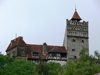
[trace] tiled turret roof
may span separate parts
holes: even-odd
[[[72,16],[71,20],[75,20],[79,21],[82,20],[78,14],[76,10],[75,11],[73,17]]]

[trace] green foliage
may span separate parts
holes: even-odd
[[[78,63],[73,63],[73,61],[68,61],[68,62],[64,68],[65,70],[62,75],[93,75],[99,72],[100,72],[100,70],[99,65],[95,64],[91,67],[90,64],[90,62],[78,61],[76,62]]]
[[[47,75],[59,75],[57,74],[61,71],[61,67],[62,68],[60,64],[58,63],[53,62],[45,63],[43,58],[40,56],[39,57],[38,64],[36,65],[34,71],[33,69],[33,73],[37,73],[36,72],[40,74]],[[58,73],[58,71],[59,71],[59,72]]]
[[[80,60],[85,61],[87,61],[89,59],[89,55],[88,55],[85,53],[89,50],[88,49],[83,47],[79,54],[80,58]]]
[[[2,67],[2,66],[11,62],[13,62],[13,58],[9,58],[5,55],[1,54],[1,51],[0,54],[0,67]]]
[[[31,71],[33,70],[34,66],[34,65],[31,61],[19,60],[15,60],[15,61],[8,64],[4,69],[3,74],[6,75],[31,75]]]
[[[99,64],[94,63],[96,64],[93,63],[96,61],[95,55],[94,58],[91,54],[91,56],[89,56],[85,53],[89,50],[88,49],[83,47],[83,48],[80,53],[79,56],[80,54],[80,59],[76,61],[72,60],[68,61],[65,67],[64,68],[63,74],[61,75],[93,75],[100,72],[100,68]],[[95,54],[96,54],[99,59],[99,55],[100,55],[97,51]]]
[[[60,74],[61,75],[63,69],[59,63],[51,62],[48,63],[49,69],[49,70],[48,74],[51,75],[59,75]]]
[[[97,57],[99,60],[100,58],[100,54],[98,50],[97,49],[94,53],[96,58]]]
[[[89,55],[85,53],[89,50],[88,49],[83,47],[79,55],[80,57],[80,59],[78,61],[82,62],[80,61],[89,62],[90,62],[90,66],[91,65],[93,64],[95,60],[95,56],[91,56],[93,55],[89,56]]]
[[[41,63],[43,64],[37,64],[34,70],[33,69],[33,73],[37,73],[36,72],[40,74],[47,75],[48,75],[49,67],[45,62],[45,64]]]
[[[36,64],[34,71],[33,69],[33,73],[37,73],[45,75],[48,75],[49,67],[47,64],[48,63],[45,63],[43,58],[39,55],[39,58],[37,66]]]
[[[7,57],[0,53],[0,66],[5,65],[7,62]]]
[[[48,70],[54,70],[54,71],[58,68],[62,66],[58,63],[53,62],[49,62],[48,65],[50,69]]]

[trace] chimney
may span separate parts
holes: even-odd
[[[15,40],[11,40],[10,47],[11,47],[14,41]]]
[[[47,52],[47,45],[45,41],[43,44],[43,54],[45,55]]]
[[[15,42],[13,41],[15,40],[11,40],[11,43]]]

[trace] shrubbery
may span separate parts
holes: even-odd
[[[68,61],[66,65],[62,66],[58,63],[51,62],[47,63],[43,62],[45,61],[40,57],[39,58],[38,64],[34,64],[32,61],[20,60],[13,60],[11,57],[10,60],[7,56],[3,55],[0,52],[0,66],[7,64],[5,67],[1,67],[0,70],[0,75],[95,75],[93,74],[98,73],[100,72],[100,68],[99,64],[100,60],[100,55],[97,50],[96,52],[95,50],[95,56],[91,56],[85,55],[85,52],[89,50],[85,48],[84,47],[80,53],[80,59],[76,61],[72,60],[74,59]],[[98,59],[98,60],[96,59],[97,57]]]

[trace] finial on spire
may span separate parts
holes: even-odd
[[[77,10],[76,7],[76,3],[75,6],[75,12]]]
[[[17,34],[16,32],[15,38],[17,38]]]

